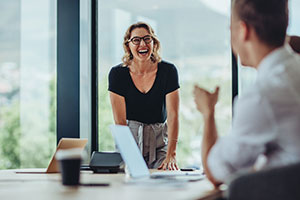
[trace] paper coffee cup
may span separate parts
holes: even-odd
[[[56,158],[59,162],[60,169],[62,177],[62,183],[63,185],[74,186],[79,184],[80,174],[80,168],[82,157],[82,152],[83,150],[78,148],[74,148],[72,149],[65,149],[57,151],[55,158],[56,156]]]

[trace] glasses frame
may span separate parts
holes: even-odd
[[[146,35],[142,37],[136,36],[128,40],[128,43],[132,42],[134,45],[140,45],[140,44],[142,40],[146,43],[145,44],[149,44],[153,41],[153,37],[150,35]],[[140,42],[136,44],[132,41],[137,38],[140,39]],[[148,42],[146,42],[145,39],[145,38],[149,37],[152,39]]]

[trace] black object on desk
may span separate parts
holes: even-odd
[[[194,171],[196,169],[192,168],[181,168],[180,171]]]
[[[118,173],[120,170],[120,166],[122,165],[123,161],[121,156],[120,153],[116,152],[99,152],[93,151],[89,167],[95,172],[93,173]]]
[[[106,187],[111,185],[108,183],[82,183],[78,185],[80,185],[80,186],[95,187]]]
[[[81,164],[80,169],[82,171],[92,171],[92,169],[91,169],[89,164]]]

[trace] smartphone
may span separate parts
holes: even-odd
[[[192,168],[182,168],[179,170],[184,171],[194,171],[196,169]]]
[[[99,186],[99,187],[103,186],[101,187],[105,186],[103,187],[110,186],[110,184],[108,183],[81,183],[80,186],[88,186],[95,187]]]

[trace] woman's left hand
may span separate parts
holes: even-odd
[[[167,156],[162,163],[158,168],[160,170],[179,170],[179,168],[176,161],[175,154],[171,155],[167,155]]]

